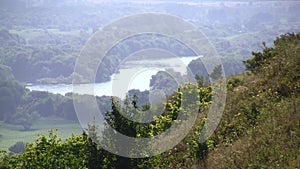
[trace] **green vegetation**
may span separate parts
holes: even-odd
[[[32,142],[37,138],[39,134],[47,134],[49,130],[54,129],[58,129],[58,136],[64,139],[68,138],[72,133],[76,134],[80,134],[82,131],[82,129],[79,123],[61,119],[55,118],[41,118],[32,125],[30,131],[24,131],[24,128],[20,125],[9,124],[2,122],[0,122],[0,134],[1,132],[0,141],[0,149],[3,150],[9,150],[7,149],[15,144],[15,143],[20,142],[28,143]]]
[[[186,84],[171,96],[166,103],[164,113],[159,116],[153,118],[154,123],[142,124],[128,120],[120,114],[121,111],[129,113],[133,116],[141,114],[135,100],[126,100],[123,106],[112,97],[111,101],[112,109],[105,113],[108,124],[119,131],[133,137],[151,137],[164,131],[172,125],[179,113],[182,94],[180,90],[187,89],[191,95],[196,94],[200,101],[199,103],[190,103],[199,107],[199,115],[195,125],[188,136],[172,149],[160,155],[142,159],[127,158],[118,156],[105,151],[98,147],[84,134],[76,136],[74,135],[63,142],[53,131],[47,136],[42,135],[33,143],[28,144],[23,154],[16,154],[10,155],[3,152],[1,156],[2,161],[0,164],[1,168],[120,168],[226,168],[299,168],[300,152],[300,118],[299,114],[300,92],[299,78],[300,56],[300,34],[286,34],[277,39],[274,43],[274,47],[265,47],[263,51],[254,53],[254,58],[246,62],[247,68],[253,70],[249,73],[228,78],[228,98],[226,107],[223,117],[219,126],[212,136],[205,143],[198,143],[200,132],[206,120],[205,116],[211,97],[210,88],[199,81],[200,85]],[[104,128],[104,141],[108,141],[112,147],[117,143],[110,139],[109,135],[114,133]],[[97,139],[95,124],[91,124],[88,131],[89,135]],[[187,108],[180,113],[189,113],[189,108]],[[156,143],[148,143],[151,151],[151,145]],[[176,124],[184,124],[184,120]],[[150,111],[158,108],[152,107]]]
[[[176,80],[179,79],[183,79],[180,73],[177,73],[173,71],[160,71],[155,75],[153,75],[150,81],[150,86],[151,90],[163,90],[166,95],[170,95],[175,92],[178,88],[178,82],[179,84],[181,83]]]
[[[242,61],[251,58],[251,52],[260,50],[260,43],[265,40],[268,45],[273,41],[275,37],[283,33],[297,31],[300,23],[298,18],[299,12],[299,4],[295,2],[232,2],[222,1],[214,3],[205,1],[197,5],[190,4],[172,3],[165,1],[161,4],[151,4],[133,3],[129,6],[126,2],[114,3],[96,4],[85,1],[43,1],[1,0],[0,5],[0,20],[1,24],[0,31],[0,63],[9,66],[17,80],[29,83],[71,83],[71,77],[76,59],[85,43],[91,35],[101,27],[118,18],[134,14],[155,11],[175,15],[190,21],[202,30],[215,45],[218,52],[222,58],[225,75],[240,74],[245,70]],[[108,81],[111,75],[117,71],[116,67],[125,56],[140,49],[151,48],[160,48],[173,52],[179,56],[183,56],[190,52],[179,43],[175,43],[173,39],[145,35],[129,38],[110,52],[101,65],[96,78],[97,82]],[[201,75],[206,77],[206,72]],[[200,72],[192,72],[200,75]]]
[[[214,81],[215,81],[221,78],[222,76],[222,71],[223,73],[222,69],[222,65],[219,65],[215,67],[210,75],[210,78]]]
[[[299,32],[300,16],[299,3],[294,1],[278,1],[262,2],[258,1],[210,2],[210,0],[184,4],[185,0],[173,2],[164,1],[160,4],[152,3],[93,3],[82,0],[75,1],[47,0],[42,1],[28,0],[0,0],[0,150],[0,169],[43,168],[124,168],[137,169],[180,168],[184,169],[203,168],[300,168],[300,41],[300,34],[290,33],[282,35],[276,39],[273,38],[285,32]],[[216,66],[214,70],[206,70],[200,58],[193,61],[187,66],[195,76],[195,83],[182,83],[190,74],[183,76],[171,70],[165,72],[161,71],[152,77],[150,84],[153,90],[164,90],[167,94],[167,100],[150,105],[148,99],[149,91],[130,90],[125,100],[107,96],[97,97],[97,103],[107,122],[105,127],[91,122],[87,131],[82,133],[74,108],[71,92],[63,96],[46,92],[30,91],[25,88],[24,83],[70,83],[76,58],[88,38],[100,27],[118,18],[134,14],[154,11],[171,14],[181,17],[193,23],[204,32],[215,46],[221,57],[222,65]],[[98,146],[95,142],[101,141],[114,147],[119,143],[109,137],[115,133],[108,129],[108,125],[126,135],[138,138],[144,137],[151,138],[174,126],[186,125],[188,119],[176,120],[179,115],[186,117],[192,112],[194,106],[199,110],[195,124],[188,134],[178,145],[159,155],[141,159],[123,157],[110,153]],[[112,48],[102,62],[96,76],[96,82],[108,81],[110,76],[115,73],[120,62],[130,54],[146,48],[156,48],[168,50],[179,56],[192,56],[192,52],[182,43],[174,39],[160,35],[146,34],[128,38]],[[203,143],[198,143],[201,130],[206,131],[205,125],[212,98],[210,79],[217,85],[224,80],[223,72],[227,78],[227,98],[225,110],[221,122],[210,138]],[[192,102],[186,107],[182,107],[183,90],[188,90],[186,97],[197,98],[197,102]],[[124,115],[141,120],[151,118],[152,122],[146,124],[128,120]],[[156,142],[149,142],[146,146],[150,153]],[[96,132],[98,128],[103,129],[103,140],[99,140],[100,136]],[[209,64],[215,61],[208,56],[204,56]],[[167,141],[175,138],[175,136],[163,138]],[[183,132],[179,128],[175,131],[179,134]],[[132,152],[141,147],[136,147]],[[54,128],[58,131],[49,130]]]
[[[192,152],[187,157],[184,162],[180,161],[175,165],[189,168],[196,159],[198,150],[198,145],[197,141],[199,134],[193,135],[193,131],[185,140],[186,144],[180,145],[162,155],[152,157],[143,159],[132,159],[119,156],[106,152],[100,148],[88,138],[86,134],[76,136],[74,135],[63,142],[55,133],[50,132],[49,137],[42,135],[33,143],[27,144],[24,153],[19,155],[17,154],[10,155],[3,153],[1,157],[3,161],[0,166],[4,168],[57,168],[55,167],[63,168],[67,166],[71,168],[147,168],[152,167],[160,168],[174,165],[173,159],[179,158],[183,158],[184,154],[181,153],[177,155],[172,154],[171,152],[178,149],[187,149]],[[130,121],[120,114],[120,110],[131,114],[127,114],[132,116],[140,115],[143,110],[139,110],[134,100],[130,101],[130,100],[124,102],[125,107],[121,106],[113,97],[111,100],[112,110],[105,113],[106,119],[109,125],[115,129],[127,135],[134,137],[151,137],[162,132],[170,127],[178,115],[179,111],[181,110],[180,105],[182,95],[181,88],[179,91],[174,94],[166,104],[165,110],[163,114],[153,118],[153,123],[146,124],[142,124]],[[210,87],[204,87],[198,90],[197,85],[191,84],[186,84],[182,90],[190,90],[188,97],[195,97],[191,95],[202,95],[201,102],[202,104],[192,103],[193,105],[202,109],[206,108],[208,104],[204,104],[210,100]],[[112,146],[117,143],[109,137],[113,133],[111,130],[105,129],[103,133],[103,142],[107,142]],[[94,134],[96,129],[95,124],[91,124],[88,131],[89,135],[97,139],[97,135]],[[177,121],[175,125],[180,125],[184,124],[184,120],[182,121]],[[201,129],[202,123],[201,125],[194,129],[195,132]],[[160,111],[154,106],[154,110],[148,109],[151,111]],[[188,114],[190,105],[184,112]],[[156,143],[149,143],[149,149],[151,145]],[[170,159],[166,162],[164,158]],[[138,117],[143,119],[143,116]]]
[[[0,94],[1,92],[0,99],[0,122],[4,122],[10,124],[18,125],[22,126],[24,131],[30,131],[37,121],[44,118],[55,119],[59,119],[72,122],[77,122],[77,116],[73,104],[72,97],[69,93],[65,96],[53,94],[46,92],[32,91],[28,91],[20,82],[16,81],[9,67],[0,64]],[[101,97],[96,97],[99,103],[99,107],[102,112],[110,109],[109,98],[110,97],[103,96]],[[1,136],[0,140],[2,140]]]
[[[0,87],[1,96],[0,97],[0,103],[1,107],[0,114],[1,112],[0,120],[10,124],[22,125],[25,131],[29,131],[34,123],[41,117],[47,117],[54,116],[62,118],[68,120],[76,120],[76,115],[73,107],[72,106],[73,104],[70,97],[58,95],[51,94],[46,92],[29,92],[25,87],[15,80],[13,76],[10,71],[7,69],[0,73],[7,77],[1,82]]]
[[[263,52],[254,52],[254,58],[245,62],[248,69],[253,72],[248,75],[244,75],[231,77],[228,82],[228,96],[227,107],[223,117],[222,121],[214,135],[211,139],[215,145],[209,156],[209,164],[215,168],[299,168],[300,137],[299,94],[299,82],[300,78],[299,74],[300,60],[299,54],[300,34],[286,34],[274,41],[274,47],[264,47]]]

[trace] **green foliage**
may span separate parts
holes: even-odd
[[[72,169],[85,168],[111,168],[105,156],[106,153],[102,150],[84,134],[77,136],[73,135],[69,138],[63,141],[51,130],[48,137],[44,135],[40,135],[38,139],[33,143],[27,144],[26,148],[23,154],[17,155],[10,155],[4,152],[0,157],[2,160],[0,166],[4,168],[44,168],[68,168]]]
[[[0,157],[4,161],[0,162],[1,168],[55,168],[63,168],[67,166],[67,168],[135,168],[139,169],[146,168],[190,168],[198,158],[204,159],[203,156],[206,155],[206,143],[198,144],[199,132],[204,124],[199,122],[185,140],[173,149],[162,154],[153,157],[141,159],[132,159],[118,156],[105,151],[98,147],[96,142],[100,139],[96,132],[98,129],[94,121],[94,124],[90,124],[88,130],[88,134],[92,139],[85,134],[77,136],[74,135],[63,142],[52,130],[48,137],[44,135],[40,135],[38,139],[33,143],[28,144],[23,154],[18,155],[4,154]],[[179,113],[186,115],[189,113],[189,105],[184,111],[181,106],[183,94],[182,90],[186,91],[184,97],[189,98],[199,95],[199,103],[195,102],[186,104],[193,104],[203,110],[208,106],[211,98],[211,89],[207,86],[200,88],[195,84],[186,84],[172,95],[165,104],[153,106],[143,106],[142,110],[138,105],[138,100],[137,96],[131,98],[129,97],[123,103],[114,98],[111,98],[111,110],[105,113],[107,124],[122,133],[132,137],[152,137],[163,132],[172,125],[184,125],[184,121],[177,121],[176,119]],[[148,124],[143,124],[128,120],[124,115],[130,117],[143,118],[147,113],[151,114],[151,112],[160,111],[164,112],[157,117],[153,117],[153,122]],[[110,143],[108,145],[114,146],[119,143],[109,137],[115,133],[105,129],[103,132],[102,142]],[[28,100],[38,98],[49,97],[48,93],[34,92],[26,96]],[[186,149],[192,153],[187,154],[183,151],[181,151]],[[149,151],[151,151],[150,145],[154,143],[149,143]],[[24,113],[22,117],[20,114],[20,119],[25,117]],[[128,150],[133,152],[136,150]],[[13,118],[17,121],[18,118]],[[194,135],[195,131],[198,134]],[[53,102],[46,102],[52,104]]]
[[[215,67],[214,68],[212,72],[211,71],[210,77],[213,81],[217,80],[221,78],[223,73],[222,66],[223,65],[219,65]]]
[[[270,90],[274,94],[278,93],[279,95],[287,97],[288,96],[298,94],[300,93],[300,85],[299,81],[300,77],[299,75],[300,69],[300,61],[299,54],[300,50],[299,46],[300,40],[300,33],[296,34],[287,34],[283,35],[275,40],[273,48],[264,47],[263,52],[254,53],[254,58],[249,60],[245,62],[247,68],[263,78],[262,85],[266,86],[265,90]]]
[[[243,84],[241,83],[243,82],[241,77],[237,76],[234,77],[230,77],[232,78],[228,79],[227,84],[227,88],[228,90],[232,90],[237,87]]]
[[[176,120],[179,114],[188,115],[195,104],[199,110],[199,115],[195,125],[185,139],[173,148],[162,154],[152,157],[141,159],[132,159],[118,156],[105,151],[100,148],[84,133],[78,136],[73,135],[65,141],[60,140],[55,133],[51,132],[48,137],[42,135],[33,143],[28,144],[23,154],[9,154],[1,151],[0,160],[0,168],[124,168],[135,168],[139,169],[148,168],[207,168],[211,166],[215,168],[299,168],[300,151],[300,117],[298,113],[300,109],[299,86],[299,49],[300,43],[299,34],[287,34],[275,40],[273,48],[264,49],[260,54],[255,54],[253,59],[246,62],[252,68],[252,73],[228,78],[228,91],[226,108],[219,126],[211,138],[199,144],[200,133],[207,130],[204,125],[207,119],[205,117],[212,98],[210,86],[203,85],[200,77],[197,84],[185,84],[169,97],[165,104],[140,108],[137,96],[129,97],[123,102],[111,97],[111,108],[104,113],[107,120],[107,124],[122,133],[132,137],[152,137],[163,132],[172,125],[184,125],[185,118],[181,121]],[[153,122],[146,124],[142,124],[129,120],[123,116],[143,118],[146,111],[151,112],[163,111],[160,115],[153,117]],[[115,146],[119,143],[109,137],[115,133],[104,128],[102,140],[111,146]],[[98,140],[96,124],[89,124],[88,133],[94,140]],[[183,108],[182,104],[185,97],[198,99],[191,102],[187,101],[187,106]],[[34,93],[35,97],[40,98],[49,97],[44,93]],[[149,143],[149,151],[151,151],[151,145],[156,143]],[[46,99],[45,103],[53,103]],[[168,136],[167,140],[173,138]]]
[[[188,65],[188,67],[195,76],[203,77],[203,80],[208,80],[206,79],[210,76],[209,75],[205,66],[201,60],[202,59],[198,59],[191,61]],[[198,80],[197,78],[196,80]]]
[[[23,126],[25,131],[29,131],[34,122],[39,119],[40,116],[38,112],[34,111],[35,112],[29,112],[23,111],[19,109],[18,108],[17,113],[13,114],[8,121],[10,123],[14,124],[21,125]]]
[[[163,107],[158,107],[160,105],[150,106],[146,109],[139,109],[138,105],[138,97],[128,98],[122,103],[113,98],[111,100],[112,110],[105,113],[107,124],[118,131],[131,137],[135,137],[139,138],[144,137],[153,137],[165,131],[173,125],[184,125],[185,118],[181,121],[176,120],[179,113],[183,113],[185,117],[189,112],[189,106],[187,106],[185,111],[181,105],[183,95],[182,90],[185,90],[185,98],[195,97],[191,95],[199,95],[199,104],[196,102],[185,104],[196,104],[203,111],[209,104],[211,97],[211,92],[210,87],[199,88],[194,84],[186,84],[176,92],[171,95],[166,103],[164,103]],[[168,168],[172,167],[189,168],[197,158],[201,158],[197,155],[199,151],[206,151],[202,148],[206,146],[206,142],[198,146],[199,134],[195,136],[192,131],[187,139],[177,147],[162,154],[153,157],[141,159],[131,159],[111,154],[107,157],[116,168]],[[154,112],[163,112],[158,116],[153,116],[153,122],[146,124],[138,123],[125,118],[128,117],[132,117],[143,118],[145,112],[151,114]],[[115,133],[111,130],[105,129],[103,132],[103,142],[107,145],[113,146],[110,148],[116,148],[116,144],[122,144],[111,138]],[[177,149],[188,149],[194,152],[186,156]],[[148,151],[153,151],[150,146],[157,143],[148,143],[149,149]],[[134,153],[135,150],[128,150]],[[173,162],[179,160],[177,164]],[[139,143],[131,143],[135,145]],[[189,146],[195,144],[195,146]],[[126,150],[126,147],[122,148]],[[179,153],[173,153],[174,151]],[[185,160],[182,158],[188,158]]]
[[[150,81],[150,86],[151,90],[163,90],[166,95],[170,95],[176,91],[178,87],[178,83],[173,75],[168,73],[169,72],[164,71],[160,71],[155,75],[153,75]]]
[[[252,52],[253,58],[244,62],[247,70],[254,72],[258,72],[262,66],[268,64],[272,57],[273,58],[275,54],[273,48],[268,48],[264,42],[263,44],[263,52]]]
[[[190,20],[206,34],[216,46],[217,50],[226,62],[224,62],[224,71],[226,75],[236,74],[245,71],[241,61],[251,57],[251,51],[260,49],[258,43],[264,40],[268,43],[272,42],[274,37],[281,33],[288,31],[295,31],[299,26],[299,22],[297,17],[299,13],[296,2],[272,2],[270,1],[262,3],[248,2],[242,3],[234,2],[228,6],[226,1],[219,6],[210,5],[210,2],[205,2],[200,5],[190,4],[166,3],[166,1],[159,7],[155,4],[144,5],[139,3],[134,3],[130,8],[127,3],[109,4],[96,4],[85,1],[37,1],[1,0],[1,16],[0,20],[1,24],[0,39],[1,44],[0,51],[0,63],[10,66],[12,69],[16,78],[21,81],[30,82],[58,83],[59,82],[70,83],[76,57],[87,40],[98,28],[117,18],[138,13],[148,12],[153,10],[165,13],[171,13]],[[117,72],[116,68],[120,61],[131,53],[148,48],[161,48],[171,52],[179,56],[192,56],[192,52],[187,49],[182,43],[170,38],[153,35],[138,35],[134,37],[128,37],[126,43],[119,43],[116,50],[112,50],[110,54],[100,64],[100,68],[97,74],[97,81],[107,81],[112,73]],[[198,62],[193,62],[189,67],[193,73],[207,77],[207,73],[202,63]]]
[[[195,80],[196,80],[199,88],[204,86],[204,77],[203,76],[199,76],[197,73],[195,76]]]
[[[22,155],[23,159],[27,159],[27,161],[22,164],[22,167],[31,168],[53,168],[55,167],[60,168],[65,166],[69,166],[71,168],[83,168],[86,156],[84,146],[86,144],[82,137],[78,136],[71,139],[66,140],[66,143],[63,143],[62,140],[57,138],[57,135],[50,131],[48,139],[46,136],[42,135],[36,140],[35,144],[28,144],[26,151]]]
[[[33,92],[26,91],[17,99],[12,101],[6,100],[10,98],[7,93],[3,93],[3,97],[7,98],[4,101],[9,105],[14,103],[13,108],[11,105],[11,109],[15,111],[8,114],[2,120],[8,123],[15,124],[24,125],[25,130],[29,130],[31,125],[37,120],[41,117],[56,117],[68,120],[73,120],[71,121],[77,120],[77,118],[73,105],[72,99],[67,96],[56,95],[45,92],[31,91]],[[6,112],[3,112],[3,116],[4,114]],[[24,87],[21,88],[24,90]],[[18,101],[18,103],[14,102]]]
[[[299,124],[300,120],[299,111],[299,59],[299,34],[287,34],[277,38],[274,42],[274,47],[270,48],[265,47],[262,52],[254,53],[254,58],[250,60],[246,61],[246,65],[253,73],[230,78],[228,86],[230,87],[227,97],[227,107],[225,111],[221,122],[212,139],[214,143],[213,151],[211,151],[207,162],[215,168],[299,168],[299,137],[300,129]]]
[[[1,106],[0,113],[0,120],[7,120],[8,117],[16,111],[18,105],[20,104],[23,93],[24,95],[25,90],[23,86],[15,80],[10,68],[6,66],[0,64],[0,108]]]

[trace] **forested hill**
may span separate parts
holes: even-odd
[[[203,128],[203,124],[206,120],[205,116],[207,113],[210,100],[210,87],[199,82],[197,91],[191,91],[200,95],[199,114],[196,124],[188,136],[174,148],[160,155],[142,159],[132,159],[114,155],[98,147],[84,134],[71,137],[65,141],[60,140],[53,131],[47,136],[41,136],[33,143],[28,144],[23,154],[14,154],[2,153],[0,157],[0,168],[123,168],[184,168],[188,169],[195,168],[293,168],[300,167],[300,71],[300,34],[287,34],[275,39],[273,48],[263,45],[263,50],[259,52],[253,52],[253,58],[245,62],[248,72],[244,74],[231,77],[227,79],[228,90],[225,111],[217,129],[209,140],[203,143],[198,143],[199,131]],[[106,113],[110,125],[124,134],[139,137],[151,137],[170,127],[172,121],[178,112],[178,107],[181,93],[179,89],[170,99],[166,105],[166,111],[161,115],[155,118],[153,123],[148,126],[126,121],[124,117],[119,116],[119,103],[112,99],[112,110]],[[90,126],[89,134],[93,134],[96,129],[95,124]],[[186,84],[184,88],[193,90],[193,84]],[[136,106],[133,101],[133,106],[127,104],[127,108],[134,110]]]
[[[230,1],[226,0],[214,1],[210,0],[198,1],[176,1],[164,0],[159,3],[155,0],[144,3],[136,0],[126,1],[95,0],[102,3],[92,3],[93,0],[0,0],[0,63],[10,67],[15,77],[18,81],[30,83],[70,83],[76,59],[87,40],[100,28],[120,18],[136,14],[157,12],[177,16],[192,23],[206,35],[215,46],[222,59],[226,75],[239,74],[245,70],[242,61],[251,58],[251,51],[260,49],[260,44],[263,40],[268,44],[272,42],[276,36],[288,32],[299,31],[299,9],[300,5],[298,1]],[[139,49],[160,46],[167,46],[162,49],[184,53],[184,49],[175,44],[165,40],[159,41],[151,38],[143,37],[143,41],[139,39],[132,39],[124,46],[116,45],[120,48],[106,57],[100,70],[101,74],[95,78],[97,82],[109,81],[111,75],[117,71],[115,68],[122,56]],[[149,47],[149,42],[154,45]],[[196,60],[192,65],[197,65]]]

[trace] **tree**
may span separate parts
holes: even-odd
[[[195,80],[196,80],[199,88],[204,86],[205,83],[204,78],[203,76],[196,74],[195,76]]]
[[[36,120],[40,118],[40,114],[37,112],[36,111],[32,112],[28,112],[27,110],[23,110],[20,108],[18,108],[17,113],[13,114],[10,118],[8,122],[13,124],[22,125],[25,131],[29,131]]]
[[[198,59],[191,61],[188,65],[188,67],[191,71],[193,75],[199,75],[199,76],[204,78],[205,79],[209,77],[209,75],[207,71],[205,66],[201,60],[202,59]]]
[[[253,58],[246,61],[244,61],[245,66],[248,71],[255,72],[259,71],[262,66],[262,65],[267,64],[270,60],[270,59],[274,57],[274,48],[267,47],[266,45],[267,44],[263,42],[263,52],[252,52]]]
[[[177,83],[180,83],[175,80],[180,79],[179,77],[181,77],[179,72],[179,76],[178,74],[173,76],[174,75],[169,74],[169,72],[164,71],[160,71],[155,75],[153,75],[150,81],[150,86],[151,90],[162,90],[165,94],[166,95],[170,96],[172,93],[176,92],[177,89],[179,84]]]
[[[137,102],[137,98],[133,99],[130,104],[130,100],[125,101],[123,106],[114,98],[112,96],[111,101],[111,111],[107,111],[105,114],[105,119],[107,123],[107,126],[102,133],[103,137],[102,143],[111,146],[111,150],[112,149],[116,151],[120,151],[117,147],[122,144],[121,140],[115,140],[113,139],[116,133],[111,129],[113,129],[121,133],[130,137],[136,137],[137,133],[137,131],[136,127],[138,123],[130,120],[123,116],[131,117],[135,116],[138,111],[137,106],[136,108]],[[116,168],[133,168],[132,164],[134,159],[132,159],[112,154],[109,154],[108,159],[113,163]],[[109,124],[111,128],[107,128]],[[125,149],[129,147],[121,147]],[[132,151],[128,149],[127,151]]]
[[[6,121],[9,116],[15,113],[18,105],[21,99],[21,98],[25,91],[25,88],[16,81],[13,76],[10,68],[6,66],[0,64],[0,108],[1,106],[0,113],[0,120],[2,120]]]
[[[215,67],[214,68],[211,74],[210,73],[210,78],[214,81],[220,79],[222,76],[223,70],[222,72],[222,67],[223,66],[219,65]]]
[[[269,90],[277,93],[281,96],[287,97],[291,95],[296,95],[300,93],[300,85],[299,81],[300,77],[299,73],[300,71],[300,59],[299,55],[300,49],[299,50],[300,38],[300,33],[296,34],[292,33],[287,33],[289,34],[282,35],[274,41],[274,47],[266,47],[265,43],[263,43],[264,48],[262,52],[253,53],[253,58],[246,61],[244,63],[247,69],[253,73],[261,77],[263,81],[263,84],[267,84],[265,90]]]

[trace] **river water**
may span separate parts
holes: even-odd
[[[72,84],[39,84],[29,85],[25,87],[32,91],[46,91],[51,93],[64,95],[67,93],[73,92],[73,87],[76,87],[76,93],[81,94],[89,94],[99,96],[104,96],[102,95],[111,96],[117,96],[123,99],[128,90],[133,89],[138,89],[142,91],[149,90],[150,86],[150,82],[151,76],[156,74],[159,71],[168,69],[172,69],[183,74],[187,72],[187,65],[192,61],[202,56],[193,56],[191,57],[169,58],[165,59],[145,60],[141,60],[129,61],[121,65],[117,73],[112,75],[111,80],[106,82],[89,84],[79,84],[73,86]],[[94,90],[89,90],[92,88]]]

